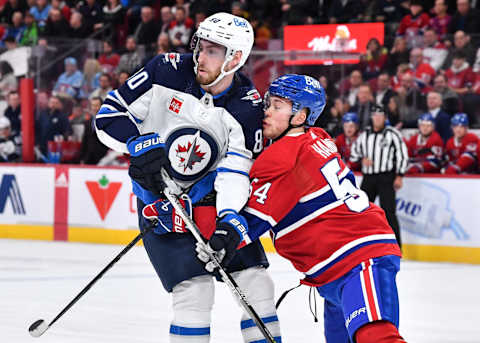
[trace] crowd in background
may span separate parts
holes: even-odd
[[[198,24],[208,15],[223,11],[244,17],[251,22],[255,30],[255,49],[266,49],[270,41],[282,38],[284,25],[385,22],[385,40],[383,44],[374,38],[370,40],[358,64],[342,66],[347,75],[335,73],[335,67],[297,67],[285,70],[317,76],[327,92],[328,102],[324,113],[316,124],[325,128],[334,138],[343,132],[343,116],[347,113],[356,113],[358,130],[363,130],[370,122],[372,104],[382,105],[390,125],[398,129],[416,128],[419,117],[425,113],[432,114],[437,131],[445,144],[453,135],[451,119],[456,113],[466,113],[469,126],[480,126],[480,0],[275,0],[269,1],[247,0],[107,0],[64,1],[56,0],[0,0],[0,48],[6,53],[27,47],[33,49],[27,65],[35,82],[35,117],[36,155],[39,161],[109,165],[127,163],[125,157],[107,149],[98,140],[92,127],[92,119],[109,91],[117,87],[154,56],[171,52],[188,52],[190,39]],[[3,53],[0,57],[0,102],[6,104],[0,110],[0,155],[0,161],[21,161],[20,120],[20,100],[15,65],[2,58]],[[470,155],[477,161],[473,150]]]

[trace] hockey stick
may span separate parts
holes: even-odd
[[[206,244],[201,235],[200,231],[192,219],[188,215],[185,209],[181,204],[175,194],[171,193],[167,186],[164,192],[166,197],[186,224],[187,228],[193,235],[199,244],[204,245],[204,249],[208,254],[210,259],[218,270],[221,277],[224,282],[230,289],[236,298],[237,298],[244,309],[249,315],[258,327],[268,343],[276,343],[275,339],[262,320],[251,305],[249,303],[246,297],[230,274],[226,272],[224,268],[221,265],[215,254],[206,248]],[[162,169],[164,180],[169,179],[168,174]]]
[[[77,294],[73,300],[69,302],[67,306],[47,325],[44,319],[40,319],[31,324],[28,330],[31,336],[35,337],[39,337],[46,331],[61,317],[102,277],[112,266],[116,263],[139,241],[156,225],[153,221],[144,231],[139,233],[109,264],[99,273]]]

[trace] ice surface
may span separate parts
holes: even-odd
[[[0,240],[0,342],[17,343],[35,342],[42,343],[115,343],[168,342],[168,331],[171,314],[170,297],[163,289],[152,268],[142,247],[135,247],[125,256],[82,298],[40,338],[30,337],[28,328],[36,319],[44,319],[49,323],[63,308],[123,247],[118,246],[34,241]],[[400,332],[408,342],[423,343],[480,343],[480,290],[480,266],[405,261],[397,278],[400,298]],[[323,331],[323,301],[317,300],[319,323],[314,323],[308,305],[308,288],[303,286],[287,295],[279,310],[284,342],[324,342]],[[217,283],[212,326],[212,343],[227,342],[242,342],[239,327],[240,308],[236,304],[225,285]],[[271,264],[270,271],[276,283],[276,298],[283,290],[297,285],[300,274],[294,271],[289,262],[272,253],[269,257]]]

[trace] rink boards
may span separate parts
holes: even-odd
[[[125,168],[109,168],[55,165],[2,164],[0,172],[0,238],[8,238],[50,240],[118,244],[126,244],[138,234],[137,225],[136,199],[131,190],[131,185]],[[480,264],[480,230],[476,228],[480,220],[480,176],[464,176],[453,178],[436,175],[418,177],[406,177],[403,188],[397,193],[397,212],[402,230],[404,258],[426,261],[444,261],[473,263]],[[261,238],[266,250],[274,252],[274,248],[269,238],[266,236]]]

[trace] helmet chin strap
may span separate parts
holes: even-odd
[[[236,71],[236,67],[231,70],[227,72],[225,70],[226,65],[234,58],[230,56],[228,57],[226,57],[224,62],[222,65],[220,74],[214,81],[209,84],[203,86],[210,87],[211,87],[215,85],[219,82],[227,75],[234,73]]]
[[[275,142],[286,135],[291,129],[295,128],[304,127],[305,123],[304,121],[302,124],[299,124],[295,125],[291,123],[291,121],[296,114],[295,114],[290,117],[290,118],[288,127],[277,137],[271,141]]]

